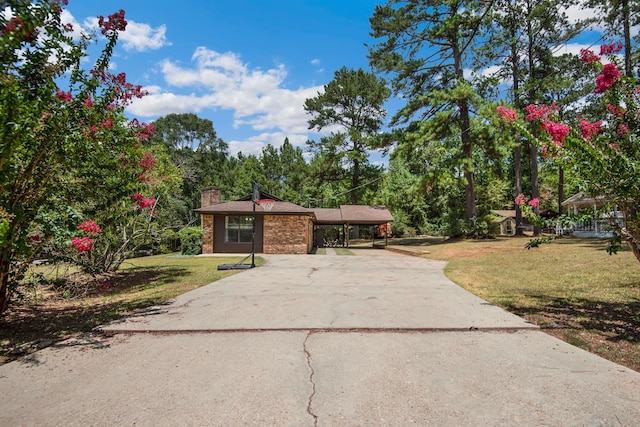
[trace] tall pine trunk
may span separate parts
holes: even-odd
[[[476,216],[475,197],[475,187],[473,167],[473,144],[471,140],[469,101],[468,99],[461,99],[457,101],[459,110],[461,134],[461,143],[464,160],[463,169],[466,182],[465,187],[465,218],[468,222]],[[455,72],[459,81],[464,81],[464,71],[462,61],[462,53],[460,49],[457,38],[451,41]]]

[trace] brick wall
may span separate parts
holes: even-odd
[[[221,189],[217,187],[206,187],[201,190],[201,203],[200,207],[206,207],[222,203],[221,202]]]
[[[214,243],[214,216],[210,214],[201,214],[202,236],[202,254],[209,254],[213,253]],[[221,189],[217,187],[206,187],[201,190],[201,207],[206,207],[218,204],[221,202]]]
[[[214,216],[211,214],[201,214],[202,228],[202,254],[209,254],[213,253],[214,243]]]
[[[264,215],[264,229],[263,252],[267,254],[308,254],[312,238],[309,232],[311,229],[311,220],[308,216],[302,215]]]

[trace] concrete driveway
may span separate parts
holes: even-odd
[[[399,425],[636,426],[640,417],[640,373],[605,360],[544,334],[532,325],[464,291],[443,276],[443,263],[377,250],[361,250],[354,256],[267,256],[265,265],[230,277],[183,295],[175,300],[104,327],[105,333],[63,343],[0,367],[0,425],[127,425],[150,426],[201,425],[346,426]]]

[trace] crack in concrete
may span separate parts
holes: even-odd
[[[315,332],[310,329],[303,343],[303,350],[306,356],[307,365],[310,371],[309,380],[311,384],[312,388],[311,394],[310,394],[308,399],[307,410],[308,414],[314,418],[314,426],[318,426],[318,415],[314,414],[312,409],[313,399],[315,395],[316,391],[316,385],[314,379],[315,372],[312,366],[311,361],[312,357],[308,349],[307,344],[308,340],[313,333]]]
[[[121,334],[126,335],[142,334],[161,335],[198,334],[248,333],[275,332],[299,332],[304,331],[310,334],[321,333],[384,333],[407,334],[420,334],[441,333],[462,332],[513,333],[521,331],[540,331],[540,328],[535,326],[521,327],[510,326],[502,327],[470,327],[413,328],[401,327],[396,328],[372,327],[374,328],[351,327],[327,327],[313,328],[305,327],[297,328],[293,327],[275,328],[238,328],[216,329],[154,329],[150,328],[146,329],[142,328],[138,329],[105,329],[98,327],[93,330],[94,334],[113,335]]]

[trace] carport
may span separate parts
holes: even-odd
[[[388,224],[393,221],[393,217],[389,211],[385,206],[365,205],[342,205],[338,208],[318,208],[312,209],[315,215],[314,226],[314,235],[316,239],[316,243],[318,247],[325,247],[323,227],[330,226],[337,226],[341,227],[341,246],[349,247],[349,235],[348,231],[350,226],[379,226]],[[388,235],[389,233],[385,233],[385,246]],[[332,245],[334,243],[328,242]]]

